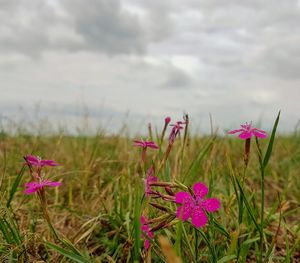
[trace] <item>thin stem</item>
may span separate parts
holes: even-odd
[[[263,239],[264,221],[264,203],[265,199],[264,188],[264,168],[262,168],[261,171],[261,220],[260,220],[261,222],[260,227],[261,225],[260,238],[260,262],[262,262],[263,246]]]
[[[161,135],[160,142],[160,146],[161,146],[164,140],[165,135],[167,127],[168,127],[168,123],[166,121]]]
[[[47,200],[46,198],[44,189],[42,189],[38,192],[38,196],[39,196],[42,209],[43,213],[45,219],[48,224],[49,227],[53,234],[56,239],[60,240],[60,239],[51,221],[50,216],[48,210]]]
[[[264,247],[263,240],[264,220],[264,205],[265,199],[264,186],[265,168],[262,158],[262,153],[257,136],[256,138],[255,136],[258,153],[259,162],[260,166],[261,174],[261,206],[260,225],[260,253],[259,262],[262,262],[263,256],[263,251]]]
[[[172,148],[173,144],[174,143],[169,142],[168,147],[163,158],[163,159],[160,164],[157,170],[157,173],[155,174],[159,174],[160,171],[166,162],[166,161],[168,158]]]

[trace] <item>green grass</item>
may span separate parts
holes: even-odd
[[[149,218],[163,217],[162,221],[172,220],[177,206],[169,202],[155,201],[161,205],[168,207],[167,213],[149,205],[143,196],[144,186],[140,163],[140,150],[132,145],[132,139],[120,135],[108,136],[101,133],[92,137],[80,136],[70,136],[59,134],[54,136],[32,135],[20,131],[15,137],[1,131],[0,141],[0,262],[140,262],[145,254],[141,238],[139,217],[142,211],[147,211]],[[161,181],[172,181],[184,189],[201,180],[210,188],[209,196],[220,198],[222,206],[219,211],[209,215],[209,222],[205,228],[196,229],[188,222],[183,223],[177,219],[170,221],[168,226],[155,231],[155,238],[151,245],[151,262],[166,262],[166,258],[157,241],[159,234],[168,237],[175,251],[184,262],[296,262],[300,259],[300,229],[299,225],[300,211],[299,205],[300,197],[300,136],[294,133],[286,137],[273,135],[270,129],[268,139],[259,140],[259,150],[254,139],[251,143],[250,161],[244,175],[243,141],[232,137],[202,137],[186,135],[176,140],[168,160],[158,175]],[[23,194],[25,182],[30,182],[30,175],[27,168],[23,168],[23,156],[31,153],[57,161],[62,166],[44,169],[49,178],[62,181],[64,185],[55,189],[47,189],[48,208],[53,226],[58,234],[58,239],[44,219],[38,198],[34,195],[27,196]],[[167,145],[165,141],[160,152],[148,151],[146,168],[153,162],[157,164],[163,157]]]

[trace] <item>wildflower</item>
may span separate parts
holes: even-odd
[[[140,221],[141,224],[142,238],[144,238],[144,247],[147,251],[150,247],[150,240],[148,239],[153,239],[154,237],[154,235],[149,226],[147,222],[145,217],[143,216],[141,216]]]
[[[42,189],[46,186],[52,187],[56,187],[61,185],[61,182],[53,182],[46,180],[39,182],[30,182],[25,184],[26,189],[24,193],[27,194],[31,194],[38,191]]]
[[[60,186],[62,182],[53,182],[48,180],[44,180],[42,174],[41,168],[45,166],[58,166],[58,165],[55,161],[51,160],[44,160],[39,157],[37,157],[32,155],[28,155],[24,158],[29,167],[31,175],[34,181],[25,184],[25,188],[26,188],[24,192],[26,194],[31,194],[38,191],[43,190],[45,186],[52,187]],[[38,168],[34,171],[31,167],[33,166]]]
[[[255,136],[259,138],[265,138],[267,137],[267,133],[263,130],[257,128],[253,128],[251,122],[250,124],[246,123],[246,124],[241,125],[241,129],[233,130],[228,132],[228,134],[231,134],[240,133],[238,137],[244,140],[249,139],[253,136]]]
[[[151,188],[151,183],[153,182],[157,182],[158,180],[159,179],[155,176],[153,176],[154,171],[153,166],[152,166],[148,169],[147,174],[145,181],[145,193],[147,197],[153,193],[152,189]]]
[[[147,147],[154,149],[158,149],[159,147],[152,141],[135,140],[134,140],[134,145],[137,146],[142,147],[144,149],[149,148]]]
[[[142,164],[144,164],[146,159],[146,155],[147,149],[148,147],[154,149],[158,149],[159,147],[152,141],[135,140],[134,141],[134,145],[137,146],[142,147],[142,151],[141,160]]]
[[[246,123],[247,124],[241,125],[241,129],[233,130],[228,132],[228,134],[231,134],[240,133],[238,137],[244,140],[245,140],[244,157],[244,161],[245,167],[247,167],[249,160],[250,153],[251,137],[254,136],[258,137],[259,138],[265,138],[267,137],[267,133],[263,130],[258,129],[251,126],[251,122],[250,124]]]
[[[29,155],[25,157],[24,157],[28,165],[39,167],[50,166],[58,166],[58,165],[55,161],[51,160],[47,160],[47,159],[44,160],[37,156]]]
[[[188,220],[191,216],[192,220],[191,222],[196,228],[202,227],[206,224],[208,220],[205,212],[214,212],[220,208],[220,202],[217,198],[212,198],[202,199],[208,194],[208,189],[203,183],[199,182],[194,184],[193,188],[194,192],[193,196],[187,192],[178,192],[175,196],[175,202],[183,205],[178,207],[176,216],[184,221]]]
[[[180,134],[180,130],[183,129],[183,126],[181,126],[187,123],[180,121],[176,122],[175,124],[171,124],[172,127],[173,125],[173,127],[170,134],[169,139],[169,143],[172,144],[173,144],[174,141],[176,137]]]

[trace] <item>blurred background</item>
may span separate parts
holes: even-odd
[[[220,131],[237,127],[245,121],[253,121],[266,130],[270,130],[279,109],[283,111],[279,131],[286,133],[295,131],[300,115],[300,0],[243,0],[218,1],[214,0],[153,0],[149,1],[129,0],[0,0],[0,123],[2,127],[20,123],[33,125],[40,120],[55,129],[62,129],[71,133],[80,125],[91,132],[101,126],[110,132],[118,132],[125,122],[132,133],[143,130],[148,122],[162,126],[164,116],[171,116],[174,120],[181,119],[184,112],[189,113],[194,130],[209,134],[209,113],[213,118],[214,125],[220,127]]]

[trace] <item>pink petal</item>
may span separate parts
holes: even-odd
[[[193,187],[194,193],[197,196],[195,197],[199,197],[202,198],[206,196],[208,192],[208,188],[203,183],[199,182],[197,183],[195,183]]]
[[[58,166],[58,165],[55,161],[51,160],[41,160],[41,165],[44,166]]]
[[[262,130],[254,129],[253,132],[254,135],[259,138],[266,138],[267,136],[266,132]]]
[[[182,219],[182,221],[185,221],[189,219],[192,214],[193,210],[193,206],[189,205],[190,204],[185,204],[185,205],[178,207],[177,211],[176,216],[178,219]]]
[[[38,162],[41,160],[39,158],[32,155],[29,155],[25,157],[27,161],[34,162]]]
[[[27,188],[24,192],[24,194],[28,194],[26,195],[31,194],[37,191],[43,187],[34,187],[32,188]]]
[[[185,192],[178,192],[177,194],[176,192],[175,199],[176,203],[182,204],[187,203],[193,202],[193,198],[192,197],[189,193]]]
[[[28,182],[30,183],[26,183],[25,186],[26,188],[24,192],[26,194],[31,194],[43,188],[43,185],[37,182]]]
[[[233,130],[228,132],[228,134],[234,134],[239,132],[243,132],[245,130],[241,129],[236,129],[238,130]]]
[[[242,140],[248,139],[252,137],[252,133],[250,132],[242,132],[239,136],[239,138],[244,139]]]
[[[40,186],[40,183],[36,182],[27,182],[29,183],[25,183],[25,187],[35,187]]]
[[[144,143],[139,141],[134,141],[134,146],[137,146],[144,147]]]
[[[198,206],[193,210],[192,219],[192,224],[196,227],[198,228],[204,226],[207,222],[208,221],[207,217],[205,213],[202,209],[202,208]]]
[[[267,132],[263,130],[256,128],[255,128],[252,130],[258,131],[258,132],[266,134]]]
[[[142,225],[146,223],[145,217],[143,216],[140,217],[140,222]]]
[[[142,232],[147,233],[149,230],[149,226],[145,224],[142,224],[141,228]]]
[[[39,158],[32,155],[29,155],[25,157],[26,160],[30,165],[35,166],[39,166],[37,167],[41,166],[40,160]]]
[[[153,149],[158,149],[159,147],[154,143],[148,143],[147,146]]]
[[[147,239],[145,239],[144,243],[144,247],[147,251],[149,249],[150,245],[150,241]]]
[[[47,186],[54,187],[59,186],[63,183],[59,182],[54,182],[48,181],[44,181],[43,183],[42,181],[43,186]]]
[[[219,200],[215,198],[209,198],[204,201],[203,201],[202,205],[205,210],[209,212],[213,212],[219,209],[221,204]]]

